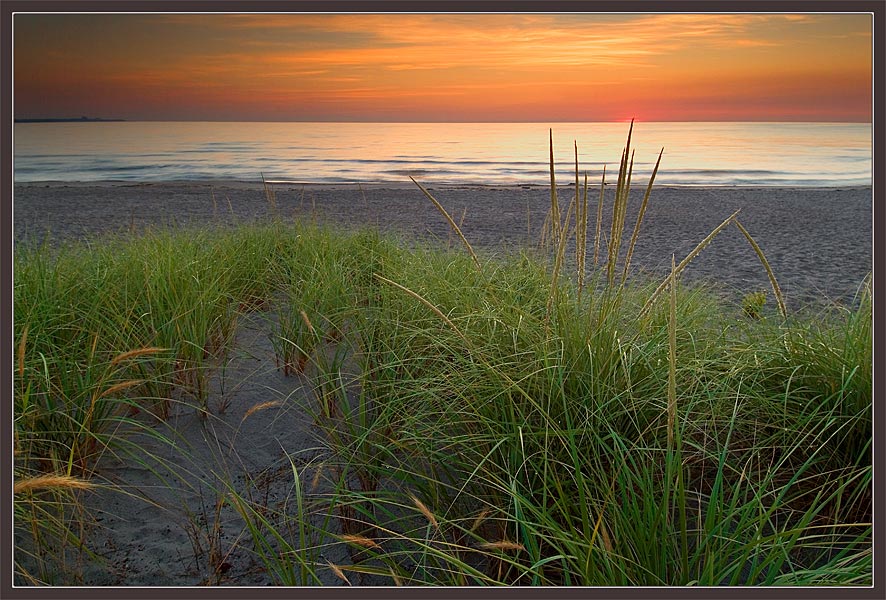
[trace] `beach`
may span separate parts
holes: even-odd
[[[874,581],[874,223],[875,97],[871,75],[873,24],[869,14],[544,13],[516,14],[112,13],[55,12],[49,7],[4,18],[15,54],[9,240],[13,275],[10,404],[11,556],[7,587],[177,588],[421,587],[468,588],[870,587]]]
[[[258,499],[279,519],[293,511],[294,471],[308,504],[321,507],[331,490],[323,473],[331,452],[307,410],[315,383],[310,372],[287,376],[279,369],[271,342],[278,314],[273,310],[243,313],[229,349],[212,365],[206,411],[195,410],[192,399],[174,403],[168,419],[155,421],[143,415],[137,417],[147,428],[135,436],[145,455],[138,459],[104,457],[95,479],[112,486],[86,493],[83,506],[95,519],[87,539],[99,558],[83,564],[80,585],[215,585],[264,586],[273,580],[244,537],[243,521],[225,498],[225,486]],[[164,226],[230,225],[275,217],[285,220],[311,220],[349,228],[374,227],[400,235],[403,244],[433,243],[463,250],[446,221],[416,185],[346,185],[272,184],[270,198],[261,183],[221,182],[144,184],[52,182],[15,185],[14,234],[16,246],[45,241],[52,246],[69,241],[91,241],[115,232],[126,236]],[[830,300],[849,303],[872,264],[871,191],[864,188],[830,189],[672,188],[653,189],[633,257],[633,268],[660,276],[668,274],[672,253],[678,262],[728,216],[740,209],[739,220],[761,245],[782,287],[789,309]],[[482,257],[537,246],[550,201],[550,187],[432,186],[429,190],[449,212]],[[736,301],[750,291],[770,289],[765,269],[741,233],[729,226],[685,269],[685,281],[707,281]],[[353,564],[343,543],[321,548],[321,560],[338,565]],[[589,244],[593,244],[599,188],[589,190]],[[633,189],[625,236],[631,233],[644,189]],[[388,578],[352,573],[350,583],[357,585],[391,585]],[[316,573],[323,585],[345,584],[324,562]],[[602,230],[608,234],[612,191],[605,194]],[[564,186],[557,190],[563,210],[574,195],[574,187]],[[341,533],[335,520],[325,526],[333,535]],[[318,516],[312,525],[323,528]]]
[[[870,188],[655,187],[651,193],[632,261],[633,269],[666,275],[673,255],[678,263],[721,222],[739,209],[738,219],[762,248],[784,293],[789,309],[830,301],[851,303],[859,286],[872,267],[872,197]],[[149,227],[240,222],[266,218],[273,212],[261,182],[205,181],[158,183],[79,183],[57,182],[17,184],[14,189],[14,241],[50,239],[54,244],[62,240],[90,239],[103,233],[141,231]],[[402,184],[271,184],[277,215],[284,219],[314,219],[353,228],[371,226],[415,240],[457,245],[449,225],[417,186],[408,181]],[[492,253],[536,246],[550,203],[550,187],[542,185],[507,186],[439,185],[428,189],[462,228],[467,239],[476,249]],[[772,293],[767,274],[751,246],[736,227],[728,227],[684,270],[684,281],[705,280],[735,299],[759,289]],[[633,183],[626,221],[626,238],[632,232],[646,182]],[[600,182],[589,182],[589,265],[591,260]],[[607,186],[602,219],[602,234],[608,237],[614,186]],[[562,213],[575,194],[574,184],[557,187]]]

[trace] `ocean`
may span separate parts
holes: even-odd
[[[153,122],[15,123],[14,127],[14,178],[16,183],[47,181],[116,181],[139,182],[225,180],[312,183],[409,183],[409,175],[426,184],[549,185],[549,129],[553,134],[557,182],[567,184],[575,178],[575,143],[577,147],[582,183],[586,171],[591,184],[597,187],[605,164],[607,181],[614,182],[630,123],[377,123]],[[655,184],[679,186],[841,187],[872,185],[872,129],[870,124],[838,123],[680,123],[637,122],[633,127],[634,179],[645,185],[662,148],[664,152]]]

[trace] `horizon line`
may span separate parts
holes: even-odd
[[[60,122],[85,123],[108,122],[194,122],[217,123],[357,123],[376,124],[462,124],[518,124],[541,123],[593,123],[597,124],[641,122],[650,123],[809,123],[832,124],[873,124],[873,120],[786,119],[782,118],[756,119],[652,119],[648,120],[633,118],[598,120],[549,119],[535,120],[486,120],[480,119],[458,120],[386,120],[364,119],[220,119],[188,119],[184,118],[132,119],[120,117],[51,117],[47,116],[31,117],[14,117],[14,121],[19,123]]]

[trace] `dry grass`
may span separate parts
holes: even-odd
[[[351,583],[343,571],[339,566],[327,561],[327,564],[330,569],[337,577],[345,582],[350,586],[352,585]]]
[[[113,366],[125,360],[146,355],[154,354],[165,351],[165,348],[153,347],[147,347],[128,351],[115,356],[110,362],[110,365]]]
[[[766,270],[768,276],[781,314],[783,318],[787,318],[787,313],[781,289],[777,281],[773,271],[761,248],[746,229],[741,224],[736,218],[733,222],[745,237],[752,247]]]
[[[669,282],[670,292],[670,298],[668,328],[668,337],[669,341],[668,348],[669,365],[668,372],[668,392],[667,425],[668,448],[673,448],[674,434],[676,423],[676,286],[677,285],[675,258],[672,254],[672,268]]]
[[[593,261],[595,266],[599,264],[599,253],[601,237],[601,230],[603,210],[604,196],[606,181],[606,165],[604,164],[602,174],[599,199],[598,204],[596,224],[595,239]]]
[[[99,399],[107,397],[122,391],[145,383],[145,380],[139,379],[134,379],[121,382],[111,386],[102,392],[93,399]]]
[[[551,238],[552,243],[556,244],[560,237],[560,220],[559,205],[555,177],[555,165],[553,149],[552,128],[549,132],[550,170],[550,176],[551,184],[550,189],[551,203],[550,216]]]
[[[482,271],[482,267],[477,256],[472,247],[461,231],[459,227],[440,203],[431,195],[429,191],[416,181],[410,175],[410,178],[420,189],[425,195],[431,201],[441,214],[445,217],[452,228],[460,238],[470,254],[478,270]]]
[[[484,543],[479,545],[480,548],[488,550],[517,551],[525,551],[525,546],[519,543],[507,540],[503,540],[501,541]]]
[[[28,332],[28,326],[26,325],[24,329],[18,346],[17,357],[19,377],[24,378],[25,362],[25,355],[26,343]]]
[[[15,482],[13,488],[14,494],[18,494],[40,490],[50,489],[63,490],[71,490],[75,489],[79,490],[92,489],[95,485],[85,480],[68,475],[47,474],[19,480]]]
[[[354,544],[368,548],[380,549],[381,547],[379,544],[370,538],[364,536],[352,534],[344,534],[340,536],[341,541]]]
[[[646,302],[640,312],[638,318],[644,317],[654,304],[661,292],[668,286],[672,276],[679,274],[720,232],[734,220],[740,211],[740,209],[729,216],[719,225],[710,232],[676,267],[673,273],[668,276],[656,289]]]
[[[411,493],[409,496],[413,503],[435,529],[439,531],[439,524],[437,520],[434,515],[426,505],[413,495]]]
[[[625,261],[622,280],[626,280],[628,275],[632,256],[636,242],[639,236],[639,232],[648,203],[648,201],[658,169],[660,164],[664,149],[662,148],[649,181],[638,215],[637,220],[629,245]]]
[[[281,406],[281,401],[268,401],[266,402],[260,403],[253,406],[248,409],[242,418],[243,421],[250,416],[256,413],[267,409],[276,407]]]

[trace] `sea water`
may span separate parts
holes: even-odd
[[[14,178],[17,183],[41,181],[121,181],[138,182],[220,180],[338,183],[409,182],[409,176],[427,184],[549,185],[549,135],[553,136],[557,181],[562,184],[574,183],[576,144],[582,185],[587,172],[590,182],[597,187],[605,164],[607,181],[614,183],[630,123],[319,123],[297,122],[59,122],[14,124]],[[870,186],[872,182],[872,129],[870,124],[841,123],[674,123],[636,122],[631,137],[634,177],[646,182],[663,147],[661,165],[655,181],[657,185],[827,187]]]

